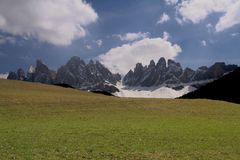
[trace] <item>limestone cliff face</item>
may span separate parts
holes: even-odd
[[[135,87],[133,86],[149,87],[161,85],[177,85],[187,83],[191,83],[201,81],[213,80],[217,79],[221,77],[225,74],[236,69],[238,65],[227,65],[224,63],[220,62],[216,63],[210,67],[209,68],[205,66],[200,67],[195,71],[189,68],[183,69],[180,63],[178,63],[172,60],[168,60],[167,63],[164,58],[160,58],[157,64],[152,60],[148,66],[144,66],[140,63],[137,63],[135,69],[128,72],[123,79],[124,86],[125,85],[130,86]]]

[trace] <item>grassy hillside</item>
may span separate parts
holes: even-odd
[[[152,99],[133,99],[110,97],[69,89],[33,83],[29,83],[17,81],[0,80],[0,159],[4,160],[11,159],[37,159],[49,160],[56,159],[147,159],[159,159],[170,160],[181,159],[185,160],[194,159],[204,160],[208,159],[217,160],[233,159],[240,160],[240,105],[224,102],[205,100],[174,100]]]

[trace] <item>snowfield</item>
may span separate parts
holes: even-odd
[[[120,82],[115,86],[121,91],[119,92],[114,93],[115,96],[122,97],[141,98],[176,98],[193,91],[197,88],[195,88],[190,86],[186,86],[182,89],[177,91],[177,90],[163,86],[153,87],[129,87],[123,86]]]
[[[8,73],[4,74],[0,74],[0,79],[7,79],[8,75]]]

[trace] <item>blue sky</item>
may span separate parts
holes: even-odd
[[[34,64],[37,59],[42,59],[50,68],[55,69],[64,64],[71,57],[75,55],[79,56],[87,61],[90,59],[99,59],[108,67],[112,70],[124,73],[133,67],[137,61],[143,61],[143,64],[147,64],[151,58],[156,61],[162,56],[169,58],[173,58],[182,63],[184,67],[189,67],[196,68],[203,65],[209,65],[217,61],[223,61],[229,63],[240,64],[240,19],[230,15],[234,14],[240,15],[235,6],[240,6],[239,0],[230,0],[228,6],[234,6],[226,9],[226,2],[220,0],[218,4],[210,3],[211,0],[187,0],[184,4],[184,1],[170,0],[166,1],[162,0],[123,0],[119,1],[107,0],[102,1],[96,0],[87,0],[85,3],[80,0],[69,0],[80,6],[81,11],[77,7],[69,10],[74,13],[69,14],[59,13],[60,9],[64,10],[67,2],[61,0],[56,2],[59,8],[55,12],[51,12],[46,9],[46,13],[40,16],[34,13],[37,17],[32,16],[33,20],[27,18],[23,15],[31,12],[25,11],[20,18],[19,10],[13,10],[15,4],[3,0],[0,5],[5,7],[4,10],[0,7],[0,73],[4,73],[21,67],[27,69],[29,65]],[[21,0],[23,9],[34,8],[35,3],[30,3],[32,0]],[[47,31],[36,25],[30,25],[31,21],[34,24],[43,24],[47,24]],[[51,22],[45,23],[44,15],[49,13]],[[80,28],[78,33],[70,24],[78,24]],[[8,10],[13,12],[16,15],[8,16]],[[62,25],[64,27],[55,30],[55,29]],[[45,0],[40,5],[44,6]],[[203,7],[208,5],[208,9]],[[67,21],[68,18],[73,21]],[[54,32],[53,36],[50,32]]]

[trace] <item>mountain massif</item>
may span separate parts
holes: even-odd
[[[118,89],[112,85],[116,85],[117,82],[121,80],[121,76],[118,74],[114,74],[110,72],[107,68],[98,61],[95,62],[91,60],[87,65],[83,60],[78,57],[72,57],[67,63],[67,64],[59,68],[56,75],[55,82],[56,83],[64,84],[68,84],[76,88],[82,89],[85,90],[92,90],[96,91],[100,90],[110,92],[110,93],[118,91]]]
[[[216,63],[208,68],[208,67],[204,66],[200,67],[196,70],[188,68],[183,69],[180,63],[174,62],[176,61],[170,60],[166,61],[165,58],[160,58],[156,65],[153,59],[148,66],[144,66],[140,63],[137,63],[135,69],[129,71],[123,79],[123,84],[127,86],[134,87],[138,86],[145,87],[162,86],[166,86],[176,88],[187,85],[191,85],[196,88],[209,82],[219,78],[225,74],[234,70],[239,66],[235,65],[226,65],[225,63],[221,62]]]
[[[39,60],[36,61],[36,66],[30,66],[30,67],[26,75],[24,70],[20,68],[15,72],[10,72],[7,79],[17,80],[21,80],[33,82],[37,82],[49,84],[56,84],[61,86],[64,84],[80,89],[85,90],[98,91],[98,90],[102,91],[111,92],[110,93],[118,91],[118,89],[112,85],[116,84],[116,82],[121,80],[121,76],[118,74],[113,74],[105,67],[101,63],[97,61],[95,62],[91,60],[88,64],[78,57],[72,57],[67,63],[67,64],[61,67],[56,71],[51,70],[44,64]]]
[[[219,62],[209,67],[204,66],[194,70],[187,68],[183,69],[180,63],[170,60],[166,61],[165,58],[160,58],[158,62],[156,63],[152,60],[148,66],[144,66],[140,63],[137,63],[135,69],[128,72],[123,78],[118,74],[114,74],[98,61],[93,61],[91,60],[87,63],[80,58],[75,56],[70,59],[66,64],[62,66],[56,71],[49,69],[41,60],[37,60],[35,66],[30,66],[26,74],[23,69],[19,69],[15,72],[10,72],[7,79],[20,80],[32,82],[37,82],[75,88],[83,90],[88,90],[96,92],[114,93],[116,96],[137,97],[141,92],[141,97],[149,96],[147,97],[156,97],[175,98],[192,91],[208,83],[213,81],[234,70],[239,66],[235,65],[226,65],[225,63]],[[121,85],[117,82],[122,82]]]

